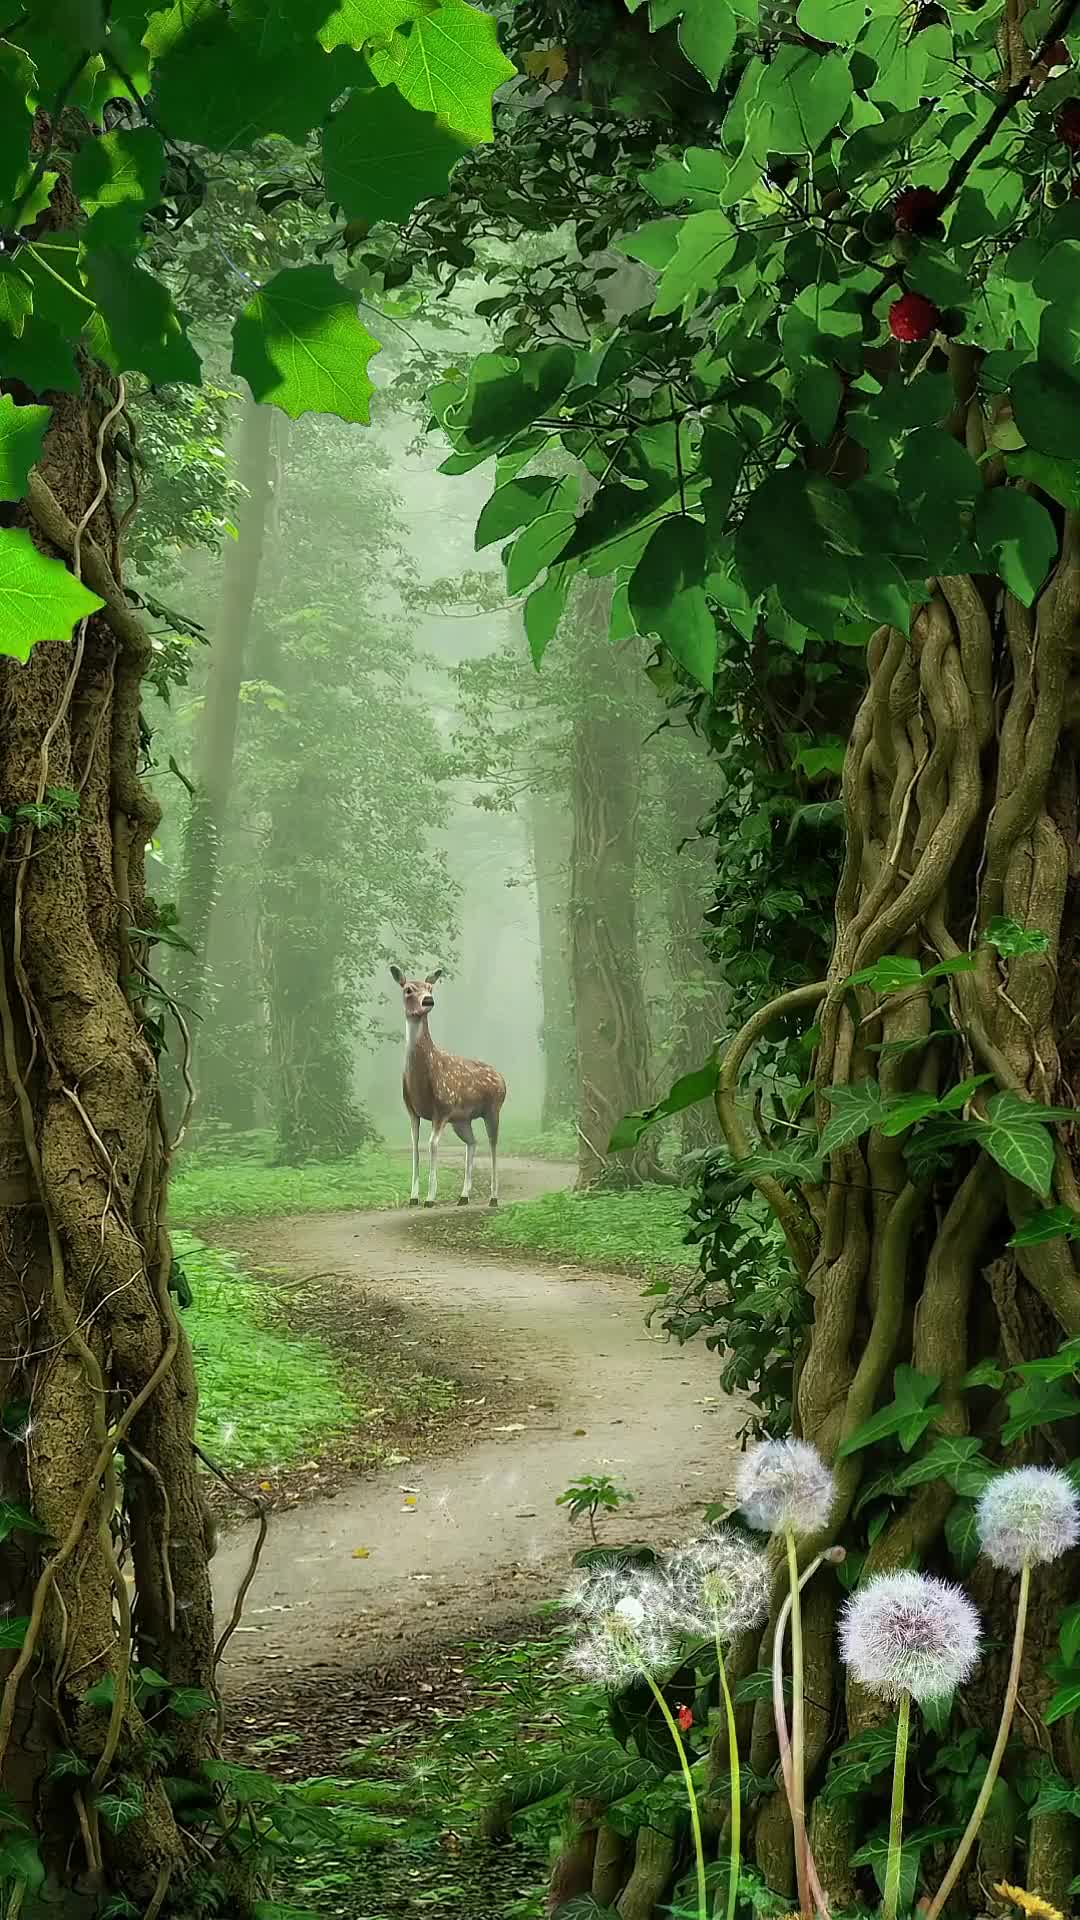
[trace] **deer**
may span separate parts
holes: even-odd
[[[428,1193],[424,1206],[434,1207],[437,1197],[437,1165],[440,1140],[448,1123],[466,1146],[466,1163],[463,1189],[457,1205],[470,1204],[476,1149],[474,1121],[482,1118],[490,1145],[491,1173],[489,1207],[498,1208],[497,1144],[501,1111],[507,1092],[505,1078],[492,1066],[445,1052],[435,1046],[429,1030],[429,1017],[435,1006],[434,988],[444,976],[444,968],[436,968],[427,979],[408,978],[401,968],[394,964],[389,971],[402,992],[406,1029],[402,1085],[403,1099],[412,1129],[412,1169],[410,1207],[420,1203],[420,1123],[423,1118],[431,1122]]]

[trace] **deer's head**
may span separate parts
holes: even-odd
[[[443,968],[436,968],[427,979],[408,977],[398,965],[392,965],[390,970],[395,981],[401,988],[406,1018],[419,1019],[429,1014],[435,1006],[434,988],[443,976]]]

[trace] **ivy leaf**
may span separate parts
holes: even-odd
[[[851,1143],[879,1124],[885,1116],[886,1110],[878,1083],[872,1079],[865,1079],[851,1086],[839,1086],[828,1089],[825,1095],[832,1110],[829,1120],[821,1133],[818,1151],[824,1157]]]
[[[223,152],[248,149],[272,133],[301,145],[312,128],[318,125],[352,76],[350,53],[329,54],[314,38],[296,37],[286,44],[268,44],[258,23],[242,24],[215,7],[197,10],[192,25],[172,37],[170,46],[154,65],[154,86],[157,117],[173,139]]]
[[[1035,1360],[1019,1362],[1014,1369],[1025,1381],[1037,1380],[1051,1382],[1074,1378],[1080,1375],[1080,1337],[1075,1337],[1062,1345],[1055,1353]]]
[[[932,1113],[939,1110],[939,1102],[931,1095],[918,1092],[899,1097],[894,1101],[890,1100],[887,1113],[881,1123],[881,1131],[885,1137],[896,1137]]]
[[[1049,1192],[1054,1168],[1054,1140],[1044,1120],[1037,1117],[1040,1110],[1007,1089],[989,1101],[987,1121],[976,1123],[976,1136],[987,1152],[1010,1175],[1042,1197]]]
[[[868,1729],[837,1749],[830,1761],[822,1797],[827,1804],[863,1793],[873,1780],[893,1767],[895,1757],[897,1725],[893,1719],[882,1726]]]
[[[1034,953],[1041,954],[1047,952],[1050,944],[1048,935],[1040,929],[1026,929],[1011,916],[997,916],[990,920],[983,938],[1004,957],[1017,957]]]
[[[1062,1614],[1059,1624],[1059,1642],[1063,1660],[1068,1667],[1074,1665],[1080,1657],[1080,1603],[1075,1603]]]
[[[85,282],[98,310],[85,331],[93,350],[116,372],[142,371],[153,384],[183,382],[199,385],[201,377],[201,361],[175,308],[168,288],[129,256],[110,246],[89,252],[82,265]]]
[[[0,257],[0,325],[17,338],[23,334],[26,322],[33,309],[33,285],[29,278],[11,257]]]
[[[961,1390],[971,1390],[980,1388],[999,1389],[1004,1385],[1005,1375],[995,1361],[988,1359],[980,1362],[966,1373],[961,1382]]]
[[[647,1129],[660,1119],[670,1117],[700,1102],[711,1099],[715,1093],[717,1084],[717,1068],[715,1062],[709,1062],[704,1066],[680,1077],[672,1086],[666,1096],[652,1107],[626,1116],[616,1126],[609,1143],[609,1152],[622,1151],[634,1147]]]
[[[629,604],[639,631],[644,635],[657,634],[674,659],[697,684],[709,691],[712,686],[717,654],[716,626],[705,595],[707,551],[704,527],[685,515],[676,515],[662,524],[652,535],[629,583]]]
[[[844,984],[848,986],[863,984],[871,986],[876,992],[887,993],[915,987],[922,983],[923,976],[920,962],[915,958],[904,956],[884,955],[872,965],[852,974]]]
[[[1063,1236],[1080,1237],[1080,1215],[1075,1214],[1069,1206],[1061,1205],[1054,1208],[1033,1213],[1019,1227],[1007,1244],[1014,1247],[1032,1246],[1042,1244]]]
[[[405,46],[371,56],[371,68],[380,84],[392,83],[414,108],[441,116],[447,126],[476,142],[489,143],[493,138],[492,97],[496,89],[515,77],[515,69],[499,48],[495,19],[459,0],[450,0],[433,12],[425,12],[413,20]]]
[[[445,194],[450,173],[467,147],[467,142],[441,124],[432,114],[415,111],[393,87],[370,91],[355,91],[324,127],[322,139],[327,197],[340,204],[348,220],[403,222],[421,202]]]
[[[931,1398],[941,1382],[938,1375],[926,1375],[906,1365],[897,1368],[894,1377],[894,1401],[872,1416],[842,1441],[838,1450],[839,1457],[846,1457],[884,1438],[898,1436],[905,1451],[910,1451],[943,1408]]]
[[[30,1622],[29,1616],[9,1617],[0,1620],[0,1649],[19,1649],[23,1644]]]
[[[981,1552],[981,1539],[978,1523],[978,1510],[975,1501],[965,1500],[951,1508],[945,1523],[945,1534],[948,1545],[960,1572],[966,1574],[975,1564]]]
[[[1062,1719],[1069,1717],[1080,1710],[1080,1671],[1068,1673],[1064,1683],[1052,1697],[1043,1713],[1042,1718],[1045,1725],[1051,1725]]]
[[[17,501],[25,495],[30,468],[40,459],[43,438],[51,416],[51,409],[40,406],[17,406],[10,394],[0,395],[0,500]]]
[[[1080,1412],[1080,1399],[1066,1383],[1036,1380],[1026,1383],[1008,1395],[1010,1416],[1001,1429],[1001,1441],[1006,1445],[1043,1425],[1051,1424],[1066,1419],[1075,1419]]]
[[[975,538],[981,552],[995,559],[1000,576],[1011,592],[1027,607],[1032,604],[1049,571],[1057,551],[1057,533],[1046,509],[1032,496],[1009,486],[998,486],[986,490],[977,502],[975,517]]]
[[[76,156],[72,170],[72,185],[85,211],[92,217],[94,238],[108,245],[129,245],[139,233],[144,213],[159,204],[164,164],[164,146],[159,134],[151,128],[124,128],[86,140]]]
[[[327,266],[286,269],[274,276],[246,306],[234,324],[232,371],[247,379],[255,400],[276,405],[294,420],[309,412],[334,414],[344,420],[367,424],[373,384],[368,375],[368,364],[380,347],[359,320],[354,299]]]
[[[981,1442],[976,1436],[944,1436],[935,1441],[925,1454],[902,1470],[895,1480],[895,1488],[900,1492],[939,1479],[946,1480],[958,1494],[974,1498],[979,1496],[994,1472],[992,1464],[982,1453]]]
[[[0,1845],[0,1877],[6,1882],[12,1881],[22,1883],[30,1894],[35,1894],[44,1884],[46,1873],[36,1839],[29,1834],[17,1833],[6,1833]]]
[[[0,654],[26,662],[34,645],[41,640],[68,641],[77,622],[101,607],[105,603],[76,579],[60,561],[39,553],[25,529],[0,530]],[[0,1527],[4,1511],[18,1511],[0,1507]]]

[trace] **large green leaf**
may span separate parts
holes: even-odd
[[[714,291],[738,244],[738,235],[726,213],[717,210],[688,214],[681,223],[676,251],[662,277],[653,309],[654,315],[663,316],[675,312],[687,302],[692,302],[701,291]]]
[[[0,39],[0,206],[8,205],[14,198],[24,174],[33,122],[29,100],[34,90],[34,69],[24,50]]]
[[[836,1086],[828,1089],[825,1096],[831,1107],[830,1118],[820,1135],[819,1152],[826,1156],[853,1142],[882,1121],[887,1110],[877,1080],[865,1079],[849,1086]]]
[[[77,622],[103,606],[102,600],[82,585],[62,563],[40,553],[24,529],[0,530],[0,654],[26,662],[34,645],[43,640],[68,641]]]
[[[50,409],[42,406],[17,406],[11,395],[0,395],[0,500],[13,501],[21,499],[25,493],[29,471],[40,457],[43,438],[50,419]]]
[[[33,310],[33,284],[15,258],[0,257],[0,326],[17,338],[23,334],[26,322]]]
[[[337,0],[337,4],[331,4],[322,25],[318,28],[318,38],[323,47],[330,50],[343,45],[361,49],[370,43],[386,45],[397,28],[432,10],[438,0]]]
[[[329,266],[286,269],[268,282],[243,310],[234,325],[232,370],[246,379],[256,400],[274,404],[294,419],[308,412],[334,414],[347,421],[367,423],[373,384],[368,375],[368,364],[380,347],[360,321],[353,296],[336,279]]]
[[[704,76],[715,89],[734,47],[737,27],[736,12],[731,0],[650,0],[650,25],[654,31],[679,18],[678,36],[680,46],[685,56]]]
[[[169,289],[128,255],[112,247],[102,247],[87,255],[82,266],[85,284],[98,309],[86,330],[92,349],[117,372],[143,372],[154,385],[175,382],[200,383],[201,361],[175,308]]]
[[[706,598],[707,548],[704,527],[684,514],[669,518],[653,533],[629,584],[629,603],[639,632],[657,635],[675,659],[698,685],[711,690],[717,654],[716,626]]]
[[[151,128],[123,128],[85,141],[74,161],[71,182],[85,212],[92,216],[94,243],[123,246],[131,243],[139,233],[144,213],[159,204],[165,152],[160,135]]]
[[[998,486],[985,491],[976,504],[975,537],[981,552],[994,557],[1002,581],[1025,606],[1030,606],[1046,578],[1057,552],[1058,542],[1056,530],[1047,510],[1030,495],[1008,486]]]
[[[994,1096],[988,1104],[987,1120],[978,1124],[977,1138],[988,1153],[1010,1175],[1042,1197],[1049,1192],[1054,1168],[1054,1140],[1046,1121],[1057,1116],[1056,1110],[1038,1108],[1009,1090]]]
[[[355,92],[331,118],[322,132],[326,190],[331,200],[340,204],[348,220],[404,221],[421,201],[444,194],[451,170],[468,145],[430,113],[418,112],[392,87]]]
[[[705,1066],[683,1076],[674,1083],[666,1096],[652,1107],[626,1116],[617,1124],[609,1143],[609,1151],[614,1152],[632,1148],[648,1128],[660,1119],[669,1117],[714,1096],[717,1084],[717,1067],[715,1062],[710,1062]]]
[[[570,584],[574,569],[563,564],[557,564],[550,569],[544,582],[530,594],[525,604],[524,619],[526,634],[534,666],[539,670],[545,652],[555,635],[566,606]]]
[[[759,85],[755,104],[763,122],[760,133],[755,133],[755,148],[783,153],[814,152],[841,119],[851,97],[852,85],[848,64],[841,56],[781,42]]]
[[[527,526],[514,543],[507,558],[507,588],[512,595],[520,593],[535,580],[540,572],[554,563],[567,545],[575,524],[575,515],[571,509],[561,508],[540,515]]]
[[[1030,362],[1019,368],[1013,378],[1011,391],[1016,424],[1030,448],[1063,461],[1072,461],[1080,441],[1080,378],[1071,370],[1041,360]]]
[[[440,418],[455,447],[484,458],[550,409],[554,409],[573,379],[575,364],[573,348],[559,345],[517,355],[481,354],[472,361],[467,385],[452,387]]]
[[[71,346],[59,329],[36,314],[17,339],[8,329],[0,327],[0,362],[5,378],[19,380],[31,391],[38,394],[54,391],[77,393],[80,385],[79,376]]]
[[[177,37],[154,69],[156,115],[171,137],[219,151],[243,150],[272,133],[301,144],[356,73],[351,52],[329,54],[314,38],[298,37],[290,44],[267,47],[258,25],[240,25],[219,9],[200,13],[191,30]]]
[[[559,483],[547,477],[527,476],[509,480],[497,487],[481,512],[475,529],[474,546],[477,552],[496,541],[504,540],[519,528],[528,524],[553,505]]]
[[[496,89],[514,77],[515,70],[499,47],[495,20],[479,9],[456,0],[449,0],[431,13],[425,12],[413,20],[407,40],[390,50],[372,55],[372,69],[382,84],[392,83],[415,109],[440,115],[449,127],[476,142],[489,142],[493,139],[492,97]]]

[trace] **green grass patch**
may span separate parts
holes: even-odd
[[[501,1121],[499,1143],[500,1151],[508,1155],[559,1162],[575,1163],[578,1157],[579,1143],[574,1125],[569,1122],[545,1128],[517,1121],[512,1115]]]
[[[246,1154],[218,1149],[194,1155],[183,1162],[171,1188],[171,1218],[189,1228],[217,1221],[279,1216],[302,1213],[394,1208],[408,1200],[410,1171],[408,1158],[376,1148],[363,1150],[343,1160],[330,1163],[312,1162],[298,1167],[270,1165],[259,1150]]]
[[[586,1265],[629,1270],[658,1278],[674,1269],[693,1269],[699,1260],[696,1247],[683,1244],[688,1222],[686,1193],[676,1188],[650,1186],[619,1192],[560,1191],[510,1205],[484,1219],[477,1238],[490,1246],[565,1258]]]
[[[309,1455],[321,1442],[352,1427],[358,1409],[342,1384],[332,1355],[317,1341],[287,1337],[268,1324],[267,1290],[245,1276],[235,1261],[189,1234],[174,1234],[175,1253],[191,1285],[194,1301],[183,1317],[194,1351],[199,1387],[198,1440],[208,1453],[228,1469],[289,1465]]]

